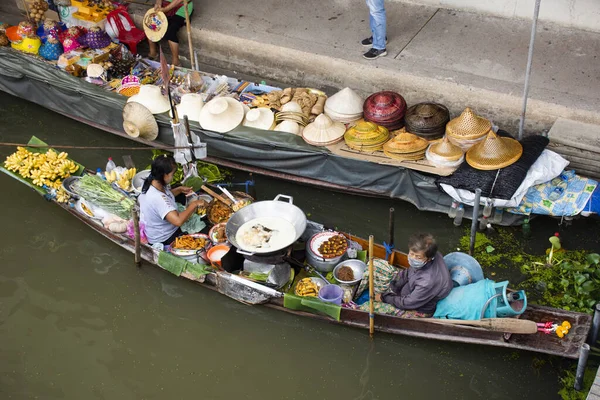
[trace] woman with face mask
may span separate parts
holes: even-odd
[[[424,317],[431,317],[435,311],[437,302],[446,297],[452,289],[453,285],[448,269],[434,239],[431,234],[418,234],[411,237],[408,244],[409,251],[408,256],[410,267],[398,273],[395,278],[391,281],[389,290],[381,295],[376,295],[375,300],[390,304],[403,311],[400,316],[405,318]]]
[[[142,193],[139,197],[141,220],[145,225],[145,232],[150,244],[161,243],[165,245],[171,244],[177,237],[183,234],[180,228],[199,207],[206,207],[207,203],[203,200],[198,200],[191,202],[184,211],[178,212],[175,197],[181,194],[189,194],[193,192],[192,188],[183,186],[171,189],[170,184],[177,168],[177,164],[172,156],[163,155],[157,158],[152,162],[150,174],[143,184]]]

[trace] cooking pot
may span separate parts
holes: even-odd
[[[335,267],[338,264],[342,261],[346,260],[348,257],[346,252],[339,256],[330,258],[325,258],[319,254],[317,249],[322,242],[334,236],[339,235],[339,232],[330,231],[326,232],[318,232],[311,236],[311,237],[306,243],[306,262],[320,272],[325,273],[331,272]]]
[[[306,217],[303,211],[293,204],[293,197],[280,194],[270,201],[261,201],[253,203],[245,207],[234,213],[228,221],[226,227],[226,235],[230,243],[237,248],[238,253],[250,256],[255,254],[266,255],[270,255],[291,245],[299,239],[306,229]],[[257,249],[251,250],[236,242],[236,235],[239,228],[247,222],[259,218],[266,218],[279,218],[288,222],[293,226],[294,230],[293,240],[285,243],[281,243],[279,247],[273,247],[266,249]],[[280,199],[286,200],[288,201],[280,201]]]

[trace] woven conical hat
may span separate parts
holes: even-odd
[[[327,99],[325,105],[328,109],[338,114],[349,115],[362,115],[364,100],[354,91],[347,87]]]
[[[141,85],[140,89],[138,94],[133,96],[128,99],[128,102],[136,102],[141,104],[148,108],[152,114],[158,114],[166,112],[170,110],[170,106],[169,101],[166,97],[162,95],[160,87],[153,85]]]
[[[272,129],[275,118],[273,112],[268,108],[262,107],[258,108],[252,109],[246,113],[246,115],[242,125],[259,129],[268,130]]]
[[[135,102],[127,102],[123,109],[123,127],[126,133],[131,137],[140,137],[149,140],[154,140],[158,135],[159,129],[156,120],[150,111],[142,104]]]
[[[441,140],[436,141],[431,144],[428,150],[429,153],[442,159],[449,161],[454,161],[458,160],[463,156],[463,152],[461,148],[451,143],[445,135]]]
[[[143,28],[147,38],[153,42],[157,42],[161,40],[166,33],[168,26],[168,20],[166,16],[162,11],[156,12],[151,7],[145,14],[142,22]]]
[[[499,137],[491,130],[486,138],[469,149],[466,155],[466,160],[469,165],[476,169],[483,170],[493,170],[506,167],[514,163],[521,157],[523,150],[521,143],[514,139],[505,137]]]
[[[383,145],[390,137],[389,131],[384,127],[371,122],[363,121],[360,121],[354,126],[347,130],[344,136],[345,141],[348,147],[363,151],[374,151],[381,150]]]
[[[386,143],[383,148],[385,152],[400,154],[417,153],[421,153],[421,159],[424,154],[424,152],[428,145],[428,141],[413,134],[404,131],[395,136],[395,137]]]
[[[244,109],[241,102],[229,97],[217,97],[206,104],[200,111],[200,124],[202,128],[222,133],[228,132],[240,125],[244,117]]]
[[[475,114],[468,106],[461,114],[460,116],[449,121],[446,127],[446,134],[454,138],[471,140],[482,137],[488,133],[491,129],[491,122],[488,120]]]
[[[332,121],[329,117],[323,114],[319,114],[313,123],[308,124],[304,129],[302,135],[305,140],[311,144],[318,144],[327,145],[335,143],[342,139],[346,130],[345,126],[341,123]]]
[[[302,133],[302,126],[295,122],[287,120],[285,120],[276,126],[274,130],[279,131],[291,133],[297,135],[301,135]]]

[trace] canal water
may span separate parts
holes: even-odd
[[[0,259],[0,399],[308,399],[472,399],[557,398],[560,360],[535,354],[488,347],[470,346],[379,333],[372,342],[366,331],[310,320],[258,306],[249,307],[146,264],[140,270],[133,265],[133,256],[91,230],[15,180],[0,173],[2,221]],[[310,218],[362,236],[373,233],[378,241],[387,240],[388,210],[392,205],[396,212],[396,242],[401,249],[411,233],[425,229],[438,237],[443,252],[452,251],[465,228],[455,228],[445,215],[420,212],[407,202],[349,196],[271,179],[255,176],[258,199],[269,199],[280,193],[291,195]],[[97,146],[130,146],[134,143],[78,123],[3,93],[0,97],[0,142],[26,142],[33,134],[48,143]],[[103,167],[109,155],[118,162],[123,154],[131,154],[138,167],[146,166],[150,151],[71,150],[70,155],[89,168]],[[15,149],[0,147],[2,160]],[[238,172],[235,181],[245,181],[248,175]]]

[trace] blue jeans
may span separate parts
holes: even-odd
[[[386,48],[385,37],[386,39],[386,13],[384,5],[384,0],[366,0],[366,3],[369,9],[370,17],[370,26],[373,38],[373,43],[372,47],[376,49],[381,50]]]

